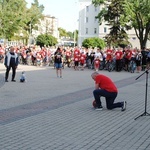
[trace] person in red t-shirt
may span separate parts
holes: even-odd
[[[115,52],[116,66],[116,71],[121,71],[121,64],[122,62],[121,61],[123,57],[123,53],[121,49],[120,48]]]
[[[81,70],[84,70],[85,60],[86,60],[86,56],[83,51],[80,56],[80,62]]]
[[[0,62],[3,63],[5,51],[0,44]]]
[[[113,55],[113,51],[111,49],[107,49],[106,52],[106,60],[107,62],[111,62],[113,58],[112,55]]]
[[[65,54],[67,66],[70,68],[71,58],[71,53],[70,49],[67,49]]]
[[[125,63],[125,68],[128,72],[128,68],[132,55],[132,50],[130,49],[125,49],[125,55],[124,53]]]
[[[76,48],[74,51],[74,69],[77,70],[78,70],[80,58],[80,50]]]
[[[97,107],[96,110],[102,110],[103,106],[102,108],[100,97],[105,97],[106,101],[106,102],[107,109],[111,109],[110,110],[115,108],[119,108],[120,107],[122,111],[126,110],[126,101],[114,103],[115,100],[117,96],[118,92],[118,90],[116,86],[110,78],[104,75],[97,73],[99,72],[93,72],[91,76],[95,82],[95,91],[94,89],[93,93],[96,103]]]

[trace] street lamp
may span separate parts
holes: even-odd
[[[74,48],[76,45],[76,29],[74,32]]]
[[[77,28],[78,19],[75,23],[74,38],[74,46],[76,46],[77,42],[77,40],[78,32],[76,28]]]
[[[36,17],[33,17],[30,22],[30,37],[32,34],[32,23],[35,18]]]
[[[21,44],[24,44],[23,37],[24,36],[22,32],[20,34]]]
[[[35,18],[39,16],[38,14],[37,16],[33,17],[30,22],[29,26],[30,28],[29,35],[29,39],[28,43],[29,45],[32,44],[33,39],[32,34],[32,23]]]

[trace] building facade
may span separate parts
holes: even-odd
[[[92,4],[92,0],[79,0],[79,26],[78,31],[79,29],[78,38],[78,45],[81,46],[84,39],[92,37],[96,37],[103,38],[109,33],[109,29],[110,27],[106,25],[106,22],[103,22],[100,26],[98,21],[99,20],[95,18],[103,7],[104,7],[103,5],[98,7],[96,7]],[[140,48],[140,45],[139,40],[136,35],[133,29],[128,31],[127,32],[129,39],[129,41],[132,45],[133,48],[138,47],[136,48]],[[147,42],[147,47],[150,47],[150,41]]]
[[[58,23],[58,19],[49,15],[45,15],[47,16],[44,16],[44,18],[39,20],[39,22],[37,26],[38,26],[38,30],[33,30],[32,34],[35,38],[36,37],[41,34],[50,34],[56,38],[58,39],[59,38]]]

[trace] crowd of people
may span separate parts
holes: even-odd
[[[75,70],[84,70],[84,68],[93,69],[96,71],[103,70],[103,69],[111,71],[115,71],[119,72],[123,70],[133,72],[136,70],[136,72],[140,72],[140,71],[150,67],[150,49],[145,48],[141,50],[140,49],[127,47],[123,49],[124,48],[112,48],[112,49],[108,47],[104,49],[96,48],[86,48],[80,47],[82,48],[76,47],[62,47],[64,46],[56,47],[42,47],[42,48],[38,46],[13,46],[15,54],[17,52],[19,64],[27,65],[44,66],[55,66],[53,67],[57,69],[57,75],[61,77],[62,75],[60,69],[65,67],[66,66]],[[0,44],[0,62],[3,63],[6,55],[10,48],[9,47],[1,46]],[[58,71],[59,70],[60,70],[60,74]]]

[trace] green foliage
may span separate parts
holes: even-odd
[[[82,46],[86,48],[89,48],[93,46],[92,40],[89,38],[85,39],[84,40],[82,43]]]
[[[100,47],[98,48],[103,49],[106,45],[103,39],[97,38],[98,37],[94,37],[92,38],[88,38],[83,41],[82,44],[83,47],[87,48],[94,47],[92,48],[96,47]]]
[[[95,6],[99,6],[100,4],[104,4],[105,0],[92,0],[92,2]]]
[[[2,38],[10,40],[18,40],[22,39],[26,42],[23,44],[27,44],[29,38],[32,34],[32,30],[38,30],[38,26],[37,25],[39,22],[39,20],[44,18],[43,14],[42,14],[44,10],[44,6],[39,4],[38,0],[34,0],[32,3],[30,8],[27,8],[27,4],[26,0],[0,0],[0,38]],[[74,34],[70,32],[67,32],[65,29],[59,28],[60,33],[60,37],[68,37],[73,39],[74,38]],[[53,38],[49,40],[53,42],[53,43],[43,43],[47,45],[53,45],[56,43],[55,40],[54,41]],[[46,31],[46,33],[51,33],[48,31]],[[22,32],[23,36],[19,36],[21,35]],[[46,29],[47,27],[49,25],[46,25]]]
[[[25,9],[23,8],[26,8],[26,2],[23,0],[12,0],[10,1],[6,0],[2,0],[4,1],[0,1],[0,10],[1,8],[0,15],[0,36],[4,38],[10,39],[14,34],[15,33],[18,31],[19,27],[23,25],[23,20],[22,18],[25,12]]]
[[[67,38],[74,39],[74,35],[75,35],[75,39],[77,39],[78,34],[78,30],[73,31],[75,32],[69,32],[71,31],[67,32],[65,29],[61,28],[58,28],[59,32],[60,39],[61,38]]]
[[[68,37],[72,38],[73,39],[74,38],[74,34],[71,32],[67,32]]]
[[[141,46],[141,48],[146,47],[146,44],[149,36],[150,30],[150,1],[148,0],[126,0],[125,7],[126,14],[128,15],[128,18],[130,21],[131,26],[133,27],[138,38]]]
[[[141,47],[141,48],[145,47],[149,36],[150,28],[150,11],[149,13],[150,7],[150,0],[109,0],[111,1],[105,0],[92,0],[92,3],[96,6],[104,5],[107,7],[105,7],[101,10],[97,16],[98,19],[100,24],[104,21],[106,21],[111,28],[110,27],[110,32],[106,37],[108,44],[116,45],[117,44],[118,45],[122,43],[128,43],[128,39],[126,33],[125,35],[125,30],[130,30],[128,29],[134,28],[136,34],[139,39],[139,40]],[[123,34],[123,35],[120,34],[124,33]],[[115,42],[115,43],[113,42],[114,40]]]
[[[53,46],[57,44],[58,43],[56,38],[51,35],[45,34],[41,34],[43,35],[39,35],[36,40],[36,44],[42,46],[40,47],[47,46]]]
[[[3,38],[10,40],[13,38],[15,38],[14,39],[19,36],[21,32],[25,35],[23,36],[28,39],[29,35],[30,27],[31,20],[32,22],[32,24],[31,29],[35,27],[35,25],[38,21],[41,16],[44,9],[43,5],[39,5],[38,0],[34,0],[34,4],[33,2],[31,8],[28,9],[26,5],[27,5],[26,1],[24,0],[1,0],[0,3],[0,37]],[[16,37],[15,36],[16,34]]]
[[[59,32],[59,36],[62,37],[68,37],[67,31],[66,30],[62,28],[58,28]]]
[[[31,32],[32,34],[32,29],[36,30],[37,29],[37,25],[36,24],[40,21],[38,20],[43,18],[43,14],[42,14],[44,10],[44,6],[39,4],[38,0],[34,0],[34,3],[32,3],[30,8],[26,10],[26,14],[24,22],[24,26],[23,26],[25,31],[28,33],[28,36]]]

